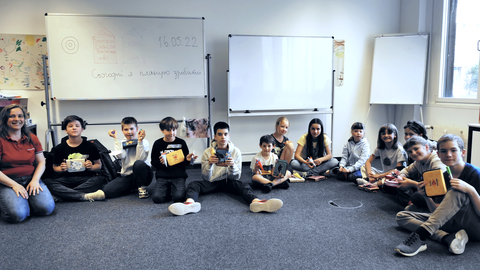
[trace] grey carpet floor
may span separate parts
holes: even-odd
[[[408,236],[408,232],[398,227],[394,219],[396,213],[402,209],[392,195],[383,193],[368,193],[357,189],[353,184],[332,179],[319,182],[292,183],[289,190],[274,190],[266,195],[255,189],[260,198],[281,198],[284,203],[284,207],[274,213],[252,213],[240,197],[229,194],[217,193],[199,196],[203,208],[199,213],[173,217],[167,210],[169,203],[155,204],[149,199],[138,199],[136,194],[98,202],[66,202],[57,204],[54,214],[48,217],[33,217],[20,224],[9,224],[0,219],[1,250],[0,269],[436,269],[478,269],[480,244],[470,241],[464,254],[459,256],[451,255],[446,247],[429,239],[427,250],[410,259],[395,253],[394,248]],[[189,181],[200,178],[200,169],[188,169]],[[248,181],[250,170],[245,165],[242,181]]]

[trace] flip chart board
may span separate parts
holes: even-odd
[[[396,35],[376,36],[375,43],[372,73],[370,97],[370,104],[395,104],[418,105],[423,104],[428,51],[428,35],[424,34],[420,35]]]

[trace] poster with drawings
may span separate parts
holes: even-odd
[[[42,55],[47,53],[47,48],[46,37],[42,35],[0,34],[0,89],[13,90],[22,89],[44,89],[43,80],[43,72]]]

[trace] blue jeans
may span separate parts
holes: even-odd
[[[307,175],[320,175],[338,165],[339,161],[333,158],[331,159],[323,162],[319,165],[311,169],[305,164],[295,159],[292,160],[290,164],[293,170],[304,172],[307,172]]]
[[[40,185],[43,190],[40,194],[30,195],[28,199],[25,199],[15,193],[13,189],[0,183],[0,214],[2,218],[11,223],[17,223],[22,221],[30,215],[41,216],[45,216],[51,214],[56,206],[47,186],[40,180]],[[26,187],[31,180],[31,176],[27,177],[23,177],[12,179],[15,181],[25,187]]]

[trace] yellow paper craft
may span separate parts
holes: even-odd
[[[167,154],[166,155],[168,166],[172,166],[179,163],[184,161],[185,158],[181,149],[174,151]]]
[[[441,169],[438,169],[429,171],[423,173],[423,179],[425,183],[425,189],[427,196],[431,197],[434,196],[445,195],[447,191],[445,180],[443,175],[443,171]]]

